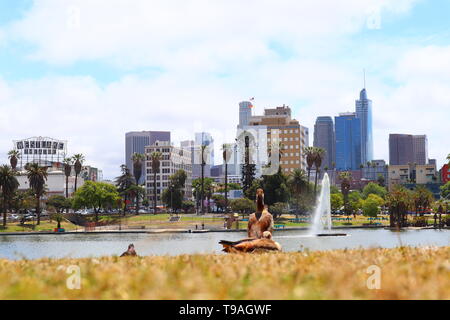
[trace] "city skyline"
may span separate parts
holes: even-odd
[[[389,133],[427,134],[429,158],[436,158],[438,167],[443,165],[447,152],[450,111],[449,43],[445,32],[449,25],[444,14],[450,5],[444,1],[344,1],[338,5],[332,1],[321,0],[309,5],[285,0],[275,5],[262,4],[256,8],[244,3],[239,9],[214,3],[180,4],[169,17],[177,17],[178,24],[168,27],[166,21],[157,16],[167,16],[168,8],[159,4],[151,6],[145,1],[136,1],[136,6],[109,6],[74,0],[70,5],[48,0],[44,1],[17,1],[0,3],[0,29],[0,125],[3,133],[0,138],[0,161],[7,163],[6,153],[13,148],[12,140],[33,136],[47,136],[65,140],[79,148],[93,166],[103,169],[107,180],[118,176],[123,162],[124,134],[130,131],[171,131],[174,143],[193,138],[195,132],[210,132],[215,140],[215,153],[219,155],[222,142],[233,142],[239,115],[237,103],[254,96],[253,109],[255,114],[262,114],[264,108],[271,108],[285,104],[292,108],[292,116],[312,131],[317,116],[334,116],[345,110],[353,110],[355,98],[363,86],[363,69],[366,69],[366,87],[374,103],[373,118],[374,158],[389,160]],[[239,23],[250,14],[255,19],[250,26]],[[125,29],[120,22],[124,19],[130,22]]]

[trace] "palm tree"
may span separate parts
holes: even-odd
[[[201,201],[201,214],[204,214],[204,168],[206,164],[205,158],[204,156],[207,145],[202,144],[201,147]],[[209,206],[209,203],[208,204]]]
[[[157,212],[157,196],[156,179],[156,175],[160,168],[160,161],[163,155],[159,152],[153,152],[150,156],[153,175],[153,198],[154,210],[154,214],[158,213]]]
[[[304,150],[304,152],[306,157],[308,176],[308,182],[310,181],[310,177],[311,169],[313,166],[315,162],[315,155],[316,157],[315,148],[313,147],[306,147]],[[308,185],[309,187],[309,184]]]
[[[45,184],[48,175],[46,167],[41,167],[36,163],[31,163],[26,166],[27,176],[29,183],[30,187],[35,195],[36,200],[36,204],[37,224],[38,226],[40,223],[40,200],[45,192]]]
[[[145,161],[145,154],[135,153],[132,156],[131,160],[133,161],[133,174],[135,178],[136,181],[136,185],[139,185],[139,181],[142,175],[143,162]],[[139,211],[139,196],[140,196],[139,192],[135,192],[136,206],[136,212],[138,215]]]
[[[10,167],[6,165],[0,166],[0,187],[2,191],[3,201],[3,227],[7,226],[6,225],[7,204],[10,203],[11,199],[13,196],[19,185],[19,183],[17,179],[15,170]]]
[[[82,169],[82,165],[85,160],[85,156],[84,158],[83,154],[75,154],[73,157],[75,173],[75,180],[74,191],[78,190],[77,189],[77,182],[78,176],[80,173]]]
[[[11,168],[15,171],[18,163],[18,159],[20,159],[20,152],[17,150],[12,150],[8,152],[8,157],[10,161]]]
[[[349,172],[341,172],[339,176],[339,177],[341,181],[341,191],[343,195],[344,199],[344,209],[348,216],[349,213],[348,206],[348,195],[350,191],[351,185],[351,173]]]
[[[223,151],[222,156],[223,154],[223,161],[225,168],[225,177],[224,182],[225,186],[224,190],[225,196],[225,213],[228,213],[228,161],[230,160],[231,156],[231,148],[230,144],[223,144],[222,147]]]
[[[317,192],[318,174],[319,174],[322,161],[324,155],[326,151],[325,149],[319,147],[315,147],[315,151],[314,164],[316,168],[315,178],[314,193],[315,195]]]
[[[300,169],[295,169],[290,176],[288,182],[294,192],[293,192],[297,199],[297,207],[299,206],[301,194],[307,187],[309,185],[309,181],[307,181],[307,177],[305,171]],[[298,214],[298,209],[297,212]]]
[[[133,153],[131,159],[133,162],[133,174],[135,178],[136,182],[136,184],[138,184],[142,174],[143,162],[145,159],[145,158],[144,154],[137,153]]]
[[[68,198],[69,197],[68,192],[68,181],[71,174],[73,161],[72,162],[72,158],[66,158],[63,160],[64,172],[65,176],[66,192],[66,198]]]

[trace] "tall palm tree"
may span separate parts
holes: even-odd
[[[204,214],[204,172],[204,168],[206,164],[205,157],[205,152],[207,148],[207,145],[202,144],[201,147],[201,200],[200,198],[201,204],[201,214]]]
[[[315,177],[314,194],[318,193],[317,192],[318,174],[320,173],[321,163],[322,165],[322,160],[326,151],[325,149],[319,147],[315,147],[315,152],[314,163],[316,170]]]
[[[157,212],[157,196],[156,179],[156,175],[159,171],[160,167],[160,161],[162,158],[162,154],[159,152],[153,152],[150,156],[151,160],[151,164],[153,175],[153,194],[154,214],[158,213]]]
[[[142,175],[143,161],[144,163],[145,158],[144,154],[137,153],[133,153],[131,159],[133,162],[133,174],[135,178],[136,182],[136,184],[139,184],[139,181]]]
[[[10,161],[11,168],[15,171],[18,163],[18,159],[20,159],[20,152],[17,150],[12,150],[8,152],[8,157]]]
[[[71,174],[72,168],[73,163],[72,158],[66,158],[63,160],[64,172],[65,176],[66,192],[66,198],[68,198],[69,197],[68,192],[68,184],[69,178]]]
[[[343,195],[344,201],[344,209],[347,214],[349,214],[348,205],[348,195],[350,191],[351,185],[351,173],[349,172],[341,172],[339,176],[341,183],[341,191]]]
[[[135,178],[136,182],[136,185],[139,185],[139,181],[142,175],[142,170],[145,159],[146,158],[144,154],[136,153],[134,153],[131,158],[133,162],[133,174]],[[136,214],[140,213],[139,212],[139,199],[140,195],[139,192],[135,192],[135,197],[136,203],[135,208],[136,206]]]
[[[26,166],[27,176],[29,183],[30,187],[35,195],[36,200],[36,204],[37,224],[38,226],[40,223],[40,200],[45,192],[45,184],[48,175],[46,167],[41,167],[36,163],[31,163]]]
[[[7,204],[10,203],[11,199],[13,196],[19,185],[19,183],[16,177],[16,171],[7,165],[0,166],[0,187],[2,191],[3,201],[3,227],[7,226],[6,225],[6,216],[8,207]]]
[[[224,182],[225,186],[224,191],[225,195],[225,213],[228,213],[228,161],[230,160],[231,156],[231,145],[229,144],[223,144],[222,146],[223,152],[222,152],[224,167],[225,165],[225,177]]]
[[[72,157],[74,162],[75,176],[75,180],[74,191],[78,190],[77,189],[77,182],[78,176],[80,173],[82,169],[83,162],[85,161],[85,158],[83,154],[76,154]]]
[[[290,176],[288,182],[293,191],[294,196],[295,195],[297,202],[297,210],[299,205],[300,202],[301,194],[307,187],[309,183],[307,180],[307,177],[305,171],[300,169],[295,169]]]
[[[306,147],[304,150],[305,155],[307,164],[308,177],[308,181],[309,183],[310,179],[311,170],[314,164],[315,160],[316,153],[315,152],[315,148],[313,147]],[[309,187],[309,184],[308,185]]]

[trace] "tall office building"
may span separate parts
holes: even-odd
[[[322,162],[322,166],[325,167],[332,168],[335,161],[335,139],[334,124],[332,118],[328,116],[324,116],[320,117],[317,117],[314,128],[314,137],[313,146],[323,148],[325,152],[324,158]]]
[[[419,165],[423,165],[427,164],[428,160],[428,143],[427,136],[425,135],[413,135],[413,145],[414,163],[418,164]]]
[[[206,146],[205,154],[204,155],[206,163],[204,169],[204,177],[211,177],[211,169],[214,164],[214,140],[210,133],[204,132],[199,133],[195,133],[194,150],[194,155],[192,171],[192,175],[194,179],[201,177],[201,162],[202,164],[201,157],[202,152],[201,149],[202,145]]]
[[[156,196],[157,204],[163,205],[161,197],[164,190],[169,187],[170,177],[179,170],[184,170],[186,173],[186,178],[184,192],[184,199],[192,199],[192,176],[191,153],[190,151],[184,148],[175,147],[168,141],[155,141],[155,143],[145,147],[146,163],[145,178],[145,183],[147,194],[147,199],[152,203],[155,196]],[[156,174],[156,195],[154,193],[154,175],[152,170],[150,157],[153,152],[159,152],[162,154],[162,158],[160,162],[160,168]]]
[[[339,116],[335,117],[335,125],[336,147],[335,151],[336,163],[336,168],[338,171],[347,170],[358,170],[362,163],[361,136],[361,120],[356,115],[356,113],[340,113]]]
[[[239,123],[238,128],[242,128],[244,126],[249,125],[249,122],[252,115],[252,108],[253,106],[251,102],[249,101],[243,101],[239,103]]]
[[[373,160],[373,145],[372,122],[372,101],[367,98],[367,93],[365,88],[360,91],[360,99],[356,101],[356,116],[360,119],[361,125],[361,150],[362,154],[361,157],[361,162],[366,163]]]
[[[403,165],[412,164],[423,165],[427,164],[428,158],[428,144],[426,135],[397,134],[389,134],[389,159],[390,165]]]
[[[140,131],[138,132],[130,132],[126,133],[125,140],[125,163],[128,169],[132,172],[133,168],[133,163],[131,159],[133,153],[138,153],[145,154],[145,146],[153,145],[157,141],[170,141],[171,137],[169,131]],[[145,179],[144,169],[142,175],[139,181],[141,183],[143,183]]]
[[[251,117],[249,123],[254,128],[264,128],[266,131],[267,139],[261,139],[258,148],[262,150],[263,146],[260,143],[266,143],[267,140],[267,150],[269,150],[273,144],[282,144],[284,148],[281,155],[280,166],[285,173],[289,173],[296,169],[306,169],[305,159],[303,158],[304,148],[309,145],[309,139],[308,128],[300,125],[299,121],[291,118],[291,109],[287,106],[284,105],[280,107],[265,109],[264,111],[264,115]],[[260,161],[265,161],[262,157]]]

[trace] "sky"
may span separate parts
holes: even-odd
[[[339,112],[353,111],[363,85],[363,70],[365,70],[367,95],[373,102],[374,158],[389,160],[388,147],[389,133],[427,134],[429,158],[435,158],[441,166],[450,150],[450,22],[446,16],[450,9],[450,0],[321,0],[309,1],[287,0],[214,0],[163,0],[0,0],[0,163],[7,163],[7,152],[13,148],[12,140],[38,136],[47,136],[68,141],[69,154],[84,153],[88,163],[103,170],[104,178],[111,179],[119,175],[120,164],[125,163],[125,133],[129,131],[152,130],[170,130],[174,143],[194,137],[194,132],[207,131],[213,135],[217,154],[222,143],[234,141],[238,119],[238,102],[254,97],[254,114],[261,114],[265,108],[287,105],[292,108],[294,117],[310,129],[310,142],[312,146],[314,122],[317,116],[337,116]]]

